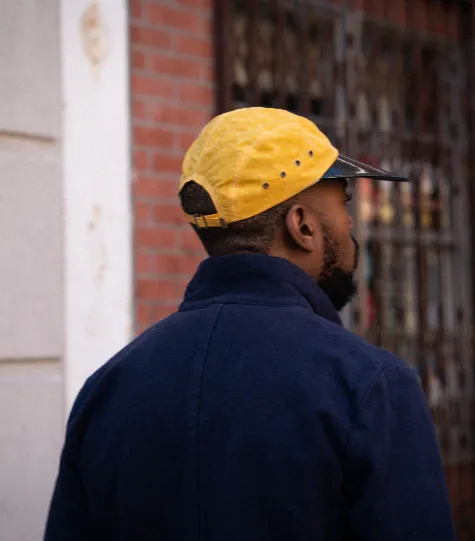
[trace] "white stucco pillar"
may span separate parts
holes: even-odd
[[[65,342],[64,346],[66,405],[68,411],[85,379],[131,339],[133,324],[133,296],[132,275],[133,269],[129,89],[129,61],[127,0],[61,0],[61,36],[63,129],[64,232]]]

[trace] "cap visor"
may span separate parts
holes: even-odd
[[[327,172],[322,177],[322,179],[356,178],[366,178],[382,180],[404,182],[409,180],[408,178],[394,174],[385,170],[373,167],[342,155],[341,154]]]

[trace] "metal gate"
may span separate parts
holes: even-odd
[[[361,178],[357,183],[354,204],[355,228],[363,253],[359,274],[359,295],[347,314],[352,329],[370,341],[395,352],[417,371],[431,407],[444,460],[459,540],[475,540],[474,455],[475,448],[473,318],[471,227],[470,144],[472,111],[467,96],[472,97],[470,58],[463,43],[470,31],[462,26],[471,12],[460,3],[437,0],[358,0],[362,9],[351,8],[344,1],[300,0],[217,0],[216,32],[219,112],[250,105],[281,107],[304,115],[315,121],[344,153],[411,176],[411,184],[380,183]]]

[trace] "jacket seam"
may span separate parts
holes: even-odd
[[[412,374],[412,370],[408,367],[400,366],[397,364],[392,364],[381,369],[370,383],[364,392],[357,406],[358,410],[362,407],[367,397],[376,384],[384,374],[388,370],[395,369],[399,371],[404,371]],[[350,429],[348,436],[344,445],[344,452],[346,452],[351,440],[354,429]]]
[[[216,328],[219,316],[224,304],[220,304],[216,314],[207,341],[202,364],[199,384],[198,395],[196,421],[196,433],[195,437],[196,453],[196,475],[198,507],[197,528],[197,539],[201,540],[201,523],[202,507],[201,488],[200,469],[201,465],[200,446],[200,426],[201,410],[202,392],[207,359],[212,338]]]
[[[392,364],[382,368],[368,386],[361,399],[359,405],[360,406],[362,405],[373,388],[382,375],[388,370],[395,369],[399,371],[404,371],[412,374],[411,368],[407,367],[401,366],[397,364]]]

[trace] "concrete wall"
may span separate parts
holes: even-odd
[[[2,0],[0,14],[0,541],[39,541],[43,532],[63,442],[66,417],[77,393],[87,377],[128,342],[133,333],[132,222],[127,0],[68,0]]]
[[[64,426],[63,372],[61,361],[63,346],[62,299],[62,188],[60,143],[61,121],[59,48],[59,16],[57,0],[44,0],[37,2],[3,0],[0,15],[0,52],[0,74],[0,422],[0,540],[5,541],[31,541],[40,539],[56,471]]]

